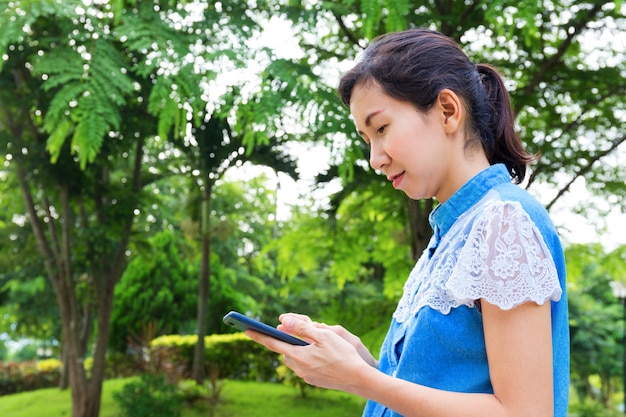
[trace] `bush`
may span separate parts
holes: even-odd
[[[208,374],[216,375],[220,378],[228,378],[245,380],[271,381],[276,380],[276,367],[279,363],[277,354],[254,342],[242,333],[234,334],[218,334],[205,337],[205,369]],[[193,354],[197,336],[193,335],[186,336],[174,335],[169,335],[154,339],[151,344],[149,369],[154,372],[164,373],[168,375],[170,381],[175,382],[189,377],[193,360]]]
[[[105,361],[105,379],[122,378],[139,375],[145,372],[145,362],[139,359],[134,355],[129,355],[116,352],[112,352],[106,354]],[[93,365],[93,357],[87,357],[84,361],[84,366],[88,376],[90,378]]]
[[[210,335],[205,337],[205,372],[209,379],[208,392],[209,399],[217,400],[221,387],[217,379],[230,379],[264,381],[282,381],[299,386],[304,395],[303,382],[296,381],[293,375],[278,375],[276,369],[280,364],[279,355],[254,342],[243,333]],[[136,355],[127,355],[116,353],[108,354],[106,360],[105,378],[125,377],[146,373],[166,375],[169,382],[175,384],[182,380],[191,378],[191,369],[197,336],[168,335],[157,338],[152,341],[147,362]],[[0,364],[0,395],[57,386],[59,382],[61,362],[55,359],[48,359],[37,362],[33,361],[18,363]],[[88,357],[84,362],[85,370],[90,376],[93,359]]]
[[[28,361],[19,363],[12,362],[8,363],[0,363],[0,395],[5,395],[20,392],[29,391],[57,386],[59,382],[60,374],[60,366],[55,366],[50,362],[45,362],[41,369],[36,361]]]
[[[182,399],[178,396],[176,386],[169,383],[164,375],[160,374],[143,374],[138,381],[131,382],[125,385],[122,390],[113,394],[113,398],[117,403],[121,412],[120,417],[177,417],[181,415]]]
[[[59,359],[49,358],[51,359],[46,359],[38,361],[36,364],[36,369],[40,372],[49,372],[60,371],[61,365],[62,367],[62,363]]]

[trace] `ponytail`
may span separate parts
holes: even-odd
[[[501,76],[493,66],[486,64],[477,64],[476,68],[486,92],[486,101],[489,106],[489,118],[482,121],[474,120],[475,125],[488,127],[489,133],[480,135],[490,164],[501,163],[505,164],[514,182],[518,183],[522,182],[525,176],[527,165],[535,160],[537,156],[526,153],[524,146],[515,128],[515,119],[511,105],[510,98]],[[492,142],[484,136],[491,136]],[[475,120],[477,115],[473,114]]]

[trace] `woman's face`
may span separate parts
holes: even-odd
[[[446,116],[436,103],[427,113],[418,110],[413,104],[392,98],[375,82],[358,83],[353,89],[350,101],[350,109],[359,134],[370,147],[370,166],[386,176],[396,189],[404,191],[411,199],[425,199],[435,197],[441,202],[445,201],[459,186],[450,181],[458,146],[457,141],[445,129]]]

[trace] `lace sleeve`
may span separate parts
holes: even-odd
[[[537,227],[518,202],[498,202],[486,208],[476,220],[468,234],[466,243],[458,255],[458,261],[446,285],[448,289],[459,302],[468,303],[481,298],[506,310],[513,308],[527,301],[532,301],[542,305],[548,299],[556,301],[560,299],[562,291],[553,259]]]

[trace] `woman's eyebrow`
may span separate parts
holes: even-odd
[[[365,126],[367,127],[371,126],[371,118],[384,111],[384,109],[382,109],[380,110],[374,111],[367,115],[367,116],[365,119]]]

